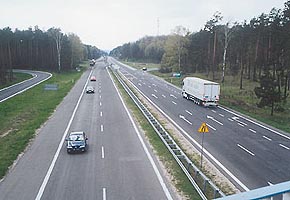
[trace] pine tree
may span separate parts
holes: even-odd
[[[278,88],[278,84],[277,82],[269,72],[265,73],[267,74],[261,76],[260,81],[260,87],[256,87],[254,90],[255,93],[258,98],[260,98],[260,102],[256,105],[261,108],[267,106],[271,107],[271,116],[273,116],[274,112],[275,103],[278,103],[282,101],[281,95],[279,90]]]

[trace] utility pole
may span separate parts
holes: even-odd
[[[160,23],[159,25],[160,21],[159,23],[159,16],[157,19],[157,36],[159,36],[159,29]]]

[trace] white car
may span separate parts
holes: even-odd
[[[86,93],[94,93],[94,88],[91,86],[87,86],[86,91]]]

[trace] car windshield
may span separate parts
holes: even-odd
[[[83,135],[70,135],[69,137],[69,141],[83,141],[84,139]]]

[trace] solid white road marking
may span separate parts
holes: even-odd
[[[224,117],[224,115],[222,114],[218,114],[222,117]]]
[[[49,168],[42,183],[37,195],[35,199],[36,200],[40,200],[44,192],[46,186],[48,182],[54,167],[56,162],[59,155],[64,142],[69,129],[71,125],[76,113],[80,103],[85,91],[86,85],[87,87],[88,81],[90,79],[87,79],[86,83],[83,88],[82,92],[75,107],[69,122],[64,133],[62,138],[60,142],[56,152],[51,163]],[[91,70],[89,77],[91,76],[92,72]]]
[[[256,133],[256,131],[252,129],[250,129],[248,130],[254,133]]]
[[[103,188],[103,200],[106,200],[106,188]]]
[[[102,159],[106,158],[105,157],[104,146],[103,148],[103,145],[101,149]]]
[[[177,103],[173,101],[171,102],[176,105]]]
[[[246,152],[253,156],[254,156],[256,155],[241,145],[239,144],[237,144],[237,146],[244,150]]]
[[[217,112],[214,110],[210,110],[215,113]]]
[[[288,150],[290,149],[290,148],[282,144],[280,144],[278,145]]]
[[[162,177],[147,147],[132,117],[128,109],[125,104],[124,100],[123,100],[121,95],[111,75],[107,70],[108,73],[115,88],[126,112],[134,128],[140,142],[152,166],[160,184],[168,200],[173,200],[173,199]],[[145,98],[149,99],[151,103],[152,101],[147,97]],[[135,88],[137,88],[136,86]]]
[[[190,111],[186,110],[185,111],[190,115],[192,115],[192,113]]]
[[[272,141],[272,139],[265,136],[262,137],[269,141]]]

